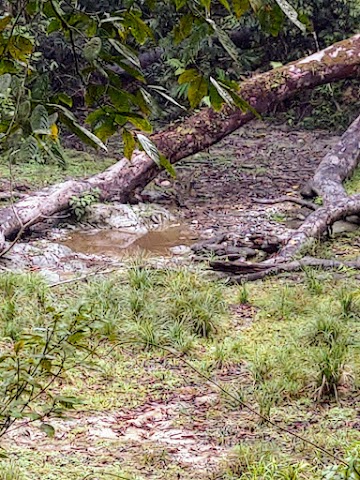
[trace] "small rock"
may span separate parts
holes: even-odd
[[[167,188],[171,186],[171,182],[169,180],[165,180],[161,182],[160,181],[160,185],[163,187]]]
[[[352,215],[347,217],[346,216],[346,221],[357,225],[360,225],[360,216],[356,215]]]
[[[190,247],[189,247],[185,245],[180,245],[172,247],[169,249],[172,254],[177,255],[184,255],[190,253],[191,251]]]
[[[352,223],[345,221],[338,221],[333,224],[332,229],[333,234],[338,234],[350,232],[353,232],[359,229],[359,226],[353,223]]]
[[[45,281],[50,284],[59,282],[61,279],[60,275],[57,273],[53,271],[45,269],[44,269],[40,271],[41,276],[44,277]]]

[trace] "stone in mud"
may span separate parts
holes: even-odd
[[[86,222],[99,227],[125,230],[130,233],[144,234],[151,230],[164,228],[174,219],[170,212],[161,206],[154,204],[144,204],[140,203],[135,205],[121,204],[104,204],[98,203],[90,206],[84,220]]]
[[[332,227],[332,231],[334,235],[339,234],[351,232],[353,232],[359,229],[359,225],[355,224],[356,223],[351,223],[347,221],[340,221],[342,220],[335,222]]]
[[[177,245],[179,246],[170,247],[169,249],[172,254],[177,255],[185,255],[190,253],[191,252],[191,248],[189,246],[183,245]]]

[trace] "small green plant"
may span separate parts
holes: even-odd
[[[0,462],[0,480],[25,480],[25,478],[22,473],[20,469],[16,465],[14,462],[10,461],[11,462]]]
[[[359,290],[352,290],[345,286],[340,289],[338,294],[338,298],[340,305],[340,309],[341,315],[344,319],[357,318],[360,313],[360,304],[359,306],[360,295]]]
[[[266,418],[259,417],[259,424],[267,423],[265,419],[269,419],[271,414],[271,409],[278,403],[281,398],[282,389],[280,384],[273,380],[269,380],[260,385],[255,394],[259,407],[259,412],[261,416]]]
[[[249,303],[249,293],[245,282],[239,288],[236,299],[239,304],[244,305]]]
[[[317,395],[319,399],[327,395],[334,395],[336,400],[338,401],[338,387],[342,381],[345,371],[345,364],[347,359],[348,351],[347,344],[339,342],[331,347],[327,346],[327,345],[320,347],[315,356],[315,363],[318,367],[317,386],[318,386]]]
[[[314,204],[320,206],[324,205],[323,204],[323,198],[321,196],[317,196],[313,201]]]
[[[37,421],[41,429],[51,437],[54,433],[53,427],[47,422],[52,415],[60,416],[64,410],[73,408],[80,401],[76,398],[58,395],[54,388],[56,383],[68,369],[84,363],[85,359],[91,356],[91,344],[99,335],[99,327],[101,323],[88,309],[81,304],[71,308],[55,303],[49,288],[36,276],[20,276],[4,274],[1,281],[6,286],[0,298],[0,304],[2,311],[0,322],[3,334],[8,336],[2,339],[1,350],[0,375],[0,439],[18,419],[27,419],[31,421]],[[38,295],[33,295],[34,300],[29,307],[28,294],[38,287]],[[14,319],[14,311],[16,315],[16,323]],[[38,407],[41,398],[41,408]]]
[[[95,203],[99,200],[100,196],[100,190],[96,188],[82,193],[78,196],[74,196],[70,199],[69,204],[73,213],[79,222],[85,215],[87,213],[88,207]]]
[[[322,281],[318,278],[317,270],[308,267],[304,267],[303,270],[305,275],[305,279],[306,285],[308,289],[312,294],[319,295],[323,293],[323,285]]]
[[[277,212],[272,214],[271,213],[270,219],[274,221],[280,223],[284,223],[286,219],[286,217],[283,213]]]
[[[346,328],[341,321],[337,318],[333,316],[328,312],[322,312],[320,311],[314,321],[311,322],[309,327],[308,334],[308,338],[311,344],[318,346],[325,345],[330,348],[339,343],[343,342],[346,335]]]

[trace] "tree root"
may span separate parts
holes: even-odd
[[[264,205],[271,204],[275,204],[289,202],[289,203],[293,203],[312,210],[315,210],[319,207],[312,202],[300,198],[294,197],[282,196],[274,199],[255,199],[254,202],[260,204],[266,204]]]
[[[242,283],[262,279],[268,276],[297,271],[300,271],[307,267],[315,267],[323,269],[340,269],[347,268],[360,270],[360,261],[350,262],[343,262],[334,260],[320,259],[306,256],[302,259],[283,263],[279,263],[275,261],[271,263],[231,262],[216,261],[210,262],[210,266],[215,270],[219,270],[225,272],[235,273],[237,275],[231,276],[230,281],[236,283]]]

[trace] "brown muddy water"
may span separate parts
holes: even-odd
[[[171,248],[182,245],[191,246],[197,239],[196,234],[190,231],[184,226],[174,226],[163,230],[151,231],[141,236],[138,234],[115,230],[104,230],[93,232],[72,232],[62,243],[72,249],[73,251],[88,254],[104,255],[116,257],[145,253],[152,254],[159,256],[168,256],[172,255]]]

